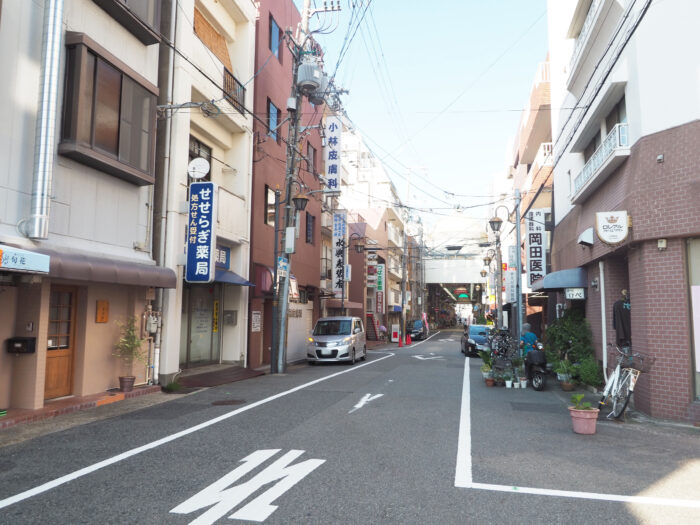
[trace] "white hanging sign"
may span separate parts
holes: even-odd
[[[614,211],[612,212],[600,212],[596,213],[596,232],[600,240],[605,243],[611,245],[619,244],[625,241],[629,233],[628,222],[628,216],[627,211]]]
[[[336,298],[341,298],[342,296],[345,284],[345,263],[347,239],[347,212],[343,210],[334,211],[333,218],[333,228],[332,232],[333,252],[333,268],[332,272],[333,278],[333,290]]]
[[[330,191],[340,191],[341,152],[341,146],[342,124],[340,118],[332,116],[327,116],[325,122],[325,132],[326,144],[324,148],[325,176],[327,189]]]
[[[546,273],[546,242],[545,217],[550,211],[549,207],[540,209],[532,209],[526,214],[525,221],[525,234],[527,269],[527,284],[530,288],[534,282],[545,277]]]

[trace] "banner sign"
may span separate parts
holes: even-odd
[[[332,116],[327,116],[325,123],[325,130],[326,144],[324,148],[325,176],[327,189],[331,191],[340,191],[341,150],[341,144],[342,124],[340,118]]]
[[[525,218],[525,225],[527,265],[527,284],[531,287],[534,282],[545,277],[546,273],[546,242],[545,217],[550,211],[549,207],[548,208],[533,209],[528,212]]]
[[[505,272],[506,303],[513,303],[517,302],[517,286],[516,273],[517,273],[515,268],[512,268]]]
[[[625,241],[629,233],[628,222],[628,216],[627,211],[614,211],[612,212],[600,212],[596,213],[596,232],[600,240],[605,243],[611,245],[619,244]]]
[[[385,264],[378,264],[377,267],[376,299],[376,312],[383,314],[385,311]]]
[[[213,182],[192,182],[190,186],[190,196],[188,204],[188,217],[186,255],[186,264],[185,281],[193,283],[208,283],[213,281],[214,277],[215,248],[216,234],[215,230],[216,220],[215,198],[216,186]]]
[[[366,282],[366,286],[369,288],[376,288],[377,284],[377,272],[378,256],[376,252],[367,252],[366,257],[366,265],[367,269]]]
[[[347,212],[343,210],[333,212],[333,228],[332,232],[333,252],[333,290],[336,298],[341,298],[343,294],[345,279],[345,261],[347,238]]]
[[[230,247],[226,247],[217,245],[216,248],[215,266],[229,270],[230,268]]]

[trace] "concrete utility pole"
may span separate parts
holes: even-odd
[[[407,258],[407,244],[406,227],[404,223],[403,234],[403,243],[402,266],[401,298],[401,316],[400,337],[403,337],[403,341],[405,344],[406,324],[406,318],[405,314],[406,304],[406,290]]]
[[[522,296],[522,292],[521,288],[522,284],[522,271],[521,248],[521,231],[520,224],[521,220],[520,213],[521,195],[519,189],[515,189],[515,209],[516,231],[516,287],[517,309],[517,317],[515,317],[517,324],[516,333],[517,337],[517,341],[520,341],[524,317]]]
[[[496,232],[496,246],[497,268],[496,296],[497,314],[497,328],[499,329],[503,328],[502,296],[503,281],[502,268],[502,260],[501,249],[500,232]]]

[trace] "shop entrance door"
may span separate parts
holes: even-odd
[[[183,328],[187,326],[187,333],[183,340],[183,347],[181,353],[181,363],[184,368],[188,368],[219,363],[220,358],[219,323],[218,324],[220,303],[219,299],[220,291],[219,287],[215,285],[189,285],[185,289],[183,304]]]
[[[49,321],[45,381],[45,399],[51,399],[72,394],[72,380],[74,348],[75,302],[76,292],[75,288],[67,287],[51,286],[50,296]]]

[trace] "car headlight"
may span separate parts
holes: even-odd
[[[352,338],[353,337],[345,337],[342,341],[343,343],[347,343],[351,342]]]
[[[472,339],[468,339],[468,343],[471,344],[475,344],[475,341]]]
[[[310,343],[314,343],[314,339],[311,337],[309,337],[308,340]]]

